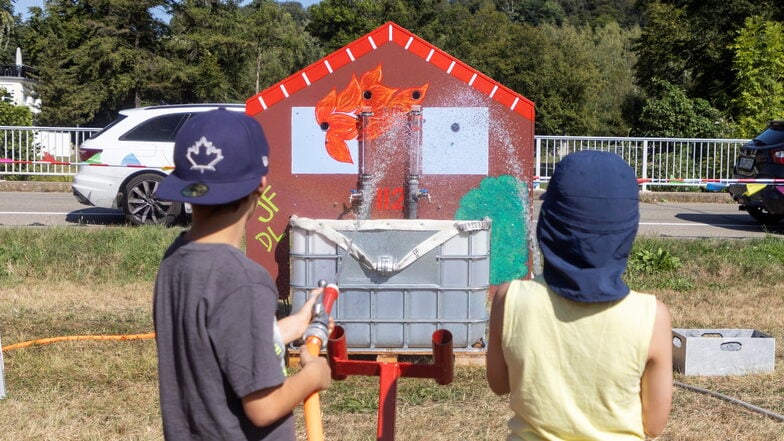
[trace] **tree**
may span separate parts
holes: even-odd
[[[89,124],[102,125],[112,120],[119,108],[137,106],[155,97],[148,85],[153,82],[161,58],[157,53],[157,43],[163,31],[162,24],[149,13],[150,8],[161,5],[163,0],[48,0],[44,10],[35,8],[23,31],[23,42],[30,54],[31,64],[36,66],[37,91],[42,101],[40,123],[54,125],[76,125]]]
[[[626,136],[631,132],[634,119],[627,109],[627,103],[632,100],[640,94],[639,88],[635,85],[634,68],[637,59],[632,49],[632,43],[640,34],[639,26],[624,29],[617,23],[613,21],[600,28],[596,28],[593,32],[594,48],[593,52],[600,77],[599,87],[601,91],[596,98],[595,106],[599,119],[599,129],[592,135]]]
[[[30,131],[16,130],[7,133],[0,146],[0,157],[5,157],[23,161],[36,159],[37,149],[33,144],[33,133]],[[11,126],[32,126],[32,114],[29,108],[12,104],[12,95],[4,88],[0,88],[0,125]],[[11,169],[26,171],[34,166],[27,164],[17,164]],[[11,175],[7,177],[11,180],[23,180],[27,179],[28,175]]]
[[[248,63],[251,58],[252,45],[246,36],[247,21],[236,0],[210,2],[201,0],[184,0],[174,11],[170,22],[171,36],[165,43],[165,48],[174,62],[170,73],[174,76],[172,81],[179,85],[173,98],[177,102],[231,102],[244,101],[249,95],[249,84],[245,81]]]
[[[500,79],[507,85],[535,102],[537,111],[536,134],[601,135],[626,136],[631,129],[632,119],[625,114],[624,107],[630,98],[638,93],[633,81],[632,66],[635,60],[629,44],[636,30],[624,30],[614,21],[602,27],[545,24],[537,26],[515,24],[505,59],[511,73]]]
[[[350,43],[359,37],[373,30],[391,18],[385,19],[382,14],[382,5],[385,1],[365,0],[324,0],[309,9],[311,13],[311,20],[306,27],[307,31],[321,42],[327,52],[332,52]]]
[[[635,135],[646,136],[686,138],[706,138],[719,137],[728,134],[727,125],[721,113],[710,105],[706,100],[699,98],[691,99],[682,88],[662,80],[655,80],[655,86],[654,95],[645,102],[637,126]]]
[[[765,20],[761,17],[750,17],[745,20],[744,26],[731,46],[735,53],[733,69],[737,77],[737,93],[734,101],[737,111],[740,136],[752,137],[767,125],[767,120],[784,118],[784,23]]]
[[[655,80],[663,80],[680,87],[690,96],[706,99],[713,106],[723,111],[731,110],[736,75],[732,70],[734,54],[731,46],[737,33],[744,24],[745,18],[756,15],[781,20],[784,16],[780,0],[671,0],[651,1],[641,0],[640,4],[645,7],[646,19],[641,38],[635,48],[638,56],[637,72],[639,83],[646,92],[655,87]]]
[[[551,0],[496,0],[495,2],[498,9],[507,15],[511,21],[521,23],[527,23],[537,25],[545,23],[558,24],[562,24],[566,17],[566,13],[558,2]]]
[[[670,84],[674,84],[687,89],[691,88],[693,75],[691,71],[692,67],[688,58],[691,36],[684,11],[672,5],[657,3],[650,4],[646,11],[647,20],[646,25],[642,28],[640,37],[635,39],[633,48],[637,56],[637,60],[634,66],[638,83],[646,93],[652,93],[662,81]]]
[[[32,114],[29,108],[25,106],[20,106],[14,105],[11,101],[12,98],[10,93],[4,88],[0,88],[0,125],[5,126],[32,126]]]
[[[248,89],[247,97],[257,93],[262,89],[277,82],[294,72],[317,60],[322,55],[314,38],[304,31],[304,23],[297,21],[295,17],[291,15],[289,8],[281,6],[270,0],[254,0],[245,10],[248,21],[247,31],[249,40],[252,46],[253,53],[250,79],[254,82],[248,83],[254,87]]]
[[[316,43],[293,18],[289,11],[293,5],[281,5],[269,0],[254,0],[249,5],[240,7],[236,1],[206,3],[199,0],[185,0],[174,9],[171,24],[171,36],[163,44],[170,57],[167,70],[175,95],[169,98],[175,102],[242,102],[262,89],[280,80],[317,59],[319,54]]]
[[[544,23],[556,24],[560,25],[566,23],[578,26],[582,25],[603,26],[613,22],[619,23],[624,27],[632,27],[640,23],[635,7],[635,0],[495,0],[498,9],[509,15],[510,19],[516,22],[524,22],[536,25]]]
[[[689,28],[692,34],[692,39],[690,43],[689,60],[695,66],[694,75],[694,87],[688,91],[690,96],[704,98],[722,110],[730,108],[735,80],[732,66],[734,54],[730,47],[736,35],[743,25],[746,17],[757,15],[773,14],[775,9],[782,9],[781,5],[775,6],[776,0],[690,0],[685,2],[685,9],[689,18]]]
[[[547,52],[542,54],[541,70],[530,73],[540,84],[540,92],[544,96],[539,107],[543,118],[536,133],[580,135],[596,134],[599,130],[599,115],[596,111],[595,105],[598,95],[603,92],[600,79],[601,75],[594,58],[591,28],[577,28],[571,25],[560,26],[545,25],[539,28],[544,34],[549,46]]]
[[[4,53],[14,29],[15,22],[11,0],[0,0],[0,52]]]
[[[517,68],[516,63],[520,57],[512,39],[514,35],[514,26],[506,15],[496,10],[492,2],[474,3],[473,11],[466,5],[455,4],[441,16],[439,26],[442,48],[449,53],[496,80],[506,84],[516,72]],[[486,37],[493,34],[493,38]]]

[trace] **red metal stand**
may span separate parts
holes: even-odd
[[[454,375],[454,362],[451,332],[443,329],[435,331],[432,335],[432,346],[434,362],[430,364],[416,364],[404,362],[377,362],[361,360],[349,360],[348,356],[344,329],[336,325],[327,344],[328,356],[333,380],[343,380],[351,375],[379,376],[379,408],[377,432],[377,441],[393,441],[395,429],[397,382],[399,377],[434,378],[438,384],[445,385],[452,382]]]

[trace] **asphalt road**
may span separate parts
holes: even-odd
[[[642,202],[639,235],[682,238],[723,237],[734,238],[762,237],[767,234],[784,235],[784,222],[774,228],[765,229],[733,203],[679,202],[654,202]],[[98,227],[124,224],[124,219],[120,211],[80,205],[70,193],[60,192],[0,191],[0,226],[20,226],[89,225]],[[534,200],[534,221],[538,215],[538,210],[541,201]]]
[[[72,194],[64,192],[27,192],[23,191],[15,192],[0,191],[0,226],[44,226],[67,225],[87,225],[102,226],[123,224],[124,218],[121,211],[86,206],[79,203]]]
[[[683,238],[705,238],[709,237],[738,238],[763,237],[769,234],[784,235],[784,222],[774,227],[765,227],[761,225],[744,211],[740,211],[737,205],[732,203],[642,203],[640,208],[641,218],[638,235]]]

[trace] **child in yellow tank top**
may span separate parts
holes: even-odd
[[[543,276],[531,281],[515,281],[500,287],[492,302],[487,359],[487,377],[490,388],[497,394],[511,393],[510,402],[514,415],[509,422],[509,440],[641,440],[661,434],[665,428],[672,401],[672,360],[670,316],[666,306],[650,295],[632,292],[621,279],[635,237],[639,220],[639,199],[635,172],[617,155],[605,152],[583,151],[566,156],[558,165],[550,182],[537,227],[537,237],[544,261]]]

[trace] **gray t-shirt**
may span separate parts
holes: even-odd
[[[154,297],[154,317],[158,355],[160,398],[165,440],[169,441],[188,440],[296,440],[292,413],[268,427],[258,428],[249,421],[242,408],[241,398],[255,391],[279,385],[285,380],[285,371],[282,367],[283,347],[275,317],[278,296],[275,284],[265,269],[245,256],[241,251],[229,245],[188,242],[181,235],[166,252],[157,276]]]

